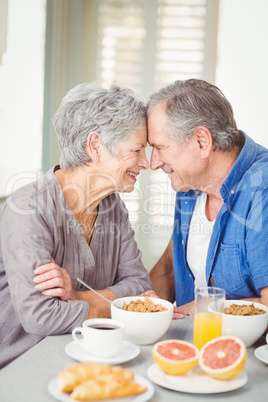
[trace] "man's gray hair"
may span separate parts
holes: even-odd
[[[149,117],[153,109],[157,106],[163,107],[167,118],[167,131],[168,135],[180,143],[188,141],[198,126],[205,126],[210,130],[212,137],[215,149],[223,152],[232,150],[234,148],[242,148],[244,141],[244,137],[241,131],[237,129],[236,123],[231,105],[219,88],[203,80],[195,79],[188,79],[190,80],[177,81],[163,88],[151,96],[147,104],[147,117]]]
[[[97,82],[91,83],[83,83],[70,90],[63,99],[59,108],[54,118],[54,126],[58,137],[61,154],[61,168],[65,170],[72,169],[79,166],[87,164],[91,160],[85,151],[88,134],[93,131],[97,131],[103,144],[113,155],[117,155],[118,144],[126,139],[132,134],[147,128],[145,104],[129,89],[123,89],[114,83],[108,89],[104,88]]]

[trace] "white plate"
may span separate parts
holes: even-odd
[[[154,392],[154,388],[152,384],[146,379],[137,375],[135,375],[133,380],[141,385],[146,386],[147,390],[143,393],[142,394],[125,397],[109,399],[106,399],[103,401],[108,402],[145,402],[149,400],[153,396]],[[58,400],[62,402],[74,402],[74,401],[70,396],[70,395],[65,393],[61,391],[58,385],[57,378],[55,377],[49,382],[48,386],[48,390],[51,395]]]
[[[122,347],[118,353],[111,357],[96,357],[86,352],[82,345],[75,341],[72,341],[65,346],[65,352],[71,357],[76,360],[80,362],[90,362],[92,361],[112,365],[121,364],[135,358],[140,352],[140,348],[135,344],[128,341],[123,341]]]
[[[231,380],[225,381],[221,380],[217,380],[210,377],[203,372],[198,367],[181,376],[174,376],[165,374],[159,367],[157,364],[153,364],[147,369],[147,374],[151,381],[161,386],[172,390],[190,393],[205,394],[218,393],[231,391],[239,388],[246,384],[248,377],[246,373],[242,371],[238,376]]]
[[[261,361],[267,364],[268,364],[268,345],[263,345],[254,350],[254,353],[257,358]]]

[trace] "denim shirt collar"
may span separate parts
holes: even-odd
[[[237,187],[241,179],[244,174],[252,164],[254,162],[257,152],[256,143],[249,137],[243,132],[242,132],[245,138],[245,143],[237,159],[227,177],[222,185],[220,192],[223,199],[226,204],[227,199],[229,204],[235,193]]]

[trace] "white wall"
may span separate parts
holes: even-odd
[[[43,102],[45,19],[46,0],[28,0],[23,2],[19,0],[8,0],[7,50],[3,55],[3,60],[0,64],[0,198],[8,195],[24,184],[37,178],[41,170]]]
[[[267,22],[268,12],[268,0],[220,0],[219,17],[218,60],[218,65],[216,77],[216,84],[221,89],[233,106],[238,127],[244,131],[256,141],[267,147],[268,147],[268,125],[267,121],[268,111],[268,26]]]

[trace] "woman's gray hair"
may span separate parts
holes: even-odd
[[[132,134],[147,128],[145,104],[129,89],[122,89],[114,83],[107,89],[103,87],[97,82],[91,83],[83,83],[70,90],[63,99],[59,108],[54,118],[54,126],[58,137],[61,154],[61,168],[65,170],[69,170],[79,166],[87,164],[91,160],[89,156],[85,151],[88,134],[93,131],[97,131],[103,144],[113,155],[117,155],[117,150],[118,144],[126,139]]]
[[[189,140],[198,126],[205,126],[210,130],[212,137],[215,149],[223,152],[232,150],[234,148],[241,148],[244,143],[244,137],[241,131],[237,129],[236,123],[231,105],[219,88],[203,80],[195,79],[191,79],[183,81],[176,81],[151,96],[147,104],[147,118],[154,108],[159,105],[164,108],[167,118],[167,133],[180,144]]]

